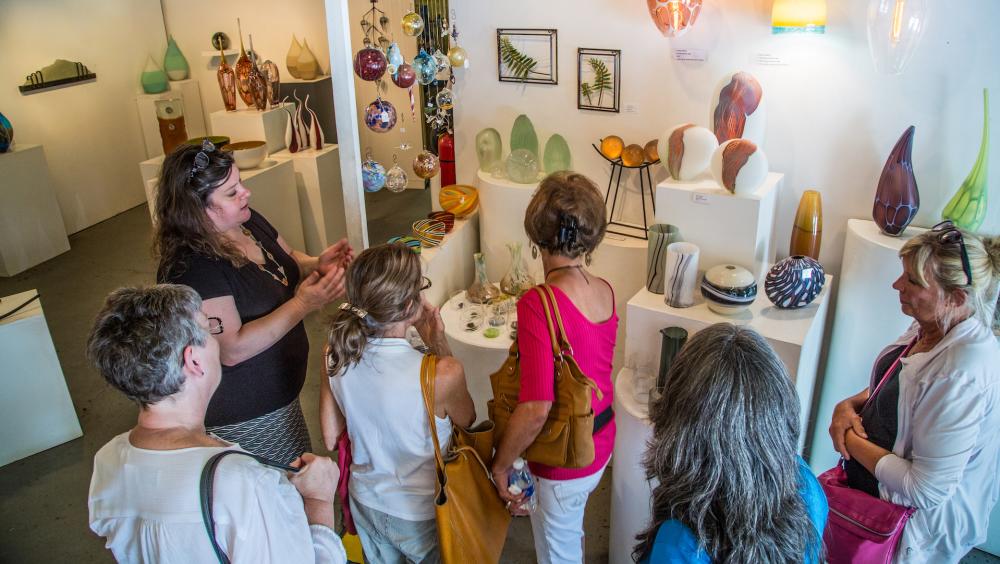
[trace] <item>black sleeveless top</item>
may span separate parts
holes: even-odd
[[[868,436],[868,440],[882,448],[891,451],[896,441],[898,418],[899,378],[903,363],[897,363],[885,384],[868,406],[861,411],[862,424]],[[849,486],[867,493],[875,497],[880,497],[877,478],[863,466],[852,458],[844,464]],[[870,390],[874,391],[886,372],[905,351],[906,345],[900,345],[889,350],[877,360],[870,385]]]

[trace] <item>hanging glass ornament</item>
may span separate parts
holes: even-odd
[[[362,80],[369,81],[375,81],[382,77],[386,70],[387,62],[385,55],[380,50],[373,48],[364,48],[357,53],[354,59],[354,71]]]
[[[397,121],[397,113],[394,107],[390,102],[383,100],[379,97],[368,106],[365,115],[365,124],[371,130],[378,133],[384,133],[390,131],[395,125]]]
[[[433,57],[427,53],[425,49],[421,48],[419,53],[414,59],[412,65],[415,72],[417,81],[422,85],[428,85],[436,79],[437,69],[437,63]]]
[[[883,74],[892,75],[901,74],[906,64],[917,47],[930,21],[930,0],[869,0],[867,26],[869,50],[877,71]]]
[[[401,88],[408,88],[412,86],[416,80],[416,74],[413,67],[405,62],[396,67],[396,73],[392,75],[392,80],[395,85]]]
[[[438,73],[440,73],[450,68],[451,64],[449,58],[443,53],[438,48],[432,55],[435,61],[436,65],[436,69]]]
[[[402,55],[399,46],[395,41],[388,48],[386,57],[388,64],[387,70],[391,75],[395,75],[400,65],[404,64],[405,60]],[[392,77],[395,81],[395,76]]]
[[[440,165],[438,157],[429,151],[423,149],[414,159],[412,166],[415,173],[422,179],[428,179],[434,177],[440,171]]]
[[[406,189],[408,182],[408,176],[404,169],[398,165],[397,157],[394,153],[393,158],[393,166],[387,171],[386,176],[385,186],[390,192],[399,193]]]
[[[467,61],[467,52],[461,46],[453,46],[448,53],[448,57],[452,67],[464,67]]]
[[[424,20],[418,13],[411,11],[403,16],[401,24],[403,33],[409,36],[414,37],[420,34],[424,27]]]
[[[366,192],[377,192],[386,184],[386,169],[372,158],[369,150],[366,155],[366,159],[362,165],[362,169],[363,187]]]
[[[436,97],[437,106],[441,110],[449,110],[453,108],[453,94],[451,90],[447,88],[443,88],[445,89],[440,90]]]

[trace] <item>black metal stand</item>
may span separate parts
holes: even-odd
[[[656,212],[652,178],[649,169],[651,165],[659,163],[661,161],[646,162],[638,166],[628,166],[623,164],[620,157],[615,159],[608,159],[595,144],[591,144],[595,151],[611,164],[612,168],[605,200],[606,210],[609,198],[612,206],[607,210],[608,216],[607,224],[609,227],[608,232],[627,237],[648,240],[648,223],[646,217],[646,192],[648,183],[649,197],[653,212]],[[612,219],[617,202],[623,169],[638,169],[640,184],[640,196],[643,212],[643,222],[642,226],[614,220]],[[610,226],[638,231],[641,230],[641,234],[623,232],[614,230]],[[614,181],[614,192],[612,197],[612,185]],[[617,181],[614,180],[617,171]]]

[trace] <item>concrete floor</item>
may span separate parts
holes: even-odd
[[[84,433],[80,438],[0,468],[0,563],[47,562],[101,563],[114,561],[101,540],[88,529],[87,496],[94,453],[112,437],[134,426],[137,408],[103,381],[84,358],[85,341],[93,318],[108,293],[121,286],[151,284],[155,279],[155,265],[151,257],[151,225],[146,207],[142,205],[70,237],[72,250],[17,276],[0,279],[0,297],[37,288],[59,359]],[[431,208],[427,192],[410,191],[397,195],[384,191],[366,196],[371,242],[382,242],[392,235],[408,233],[411,221],[424,217]],[[320,350],[325,334],[323,314],[314,314],[305,321],[312,346],[308,379],[301,397],[316,452],[327,453],[321,444],[318,422],[318,391],[320,383]],[[608,541],[609,474],[592,497],[587,512],[587,562],[606,562]],[[513,563],[534,562],[530,525],[524,518],[513,522],[502,561]]]

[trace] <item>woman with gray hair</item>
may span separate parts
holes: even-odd
[[[115,437],[96,453],[88,503],[91,530],[108,540],[106,545],[119,562],[212,562],[217,556],[206,530],[198,493],[202,469],[218,453],[242,449],[207,433],[204,422],[208,403],[221,382],[220,348],[214,336],[224,330],[218,318],[205,317],[199,295],[188,286],[160,285],[147,288],[123,288],[111,293],[96,319],[88,341],[88,355],[106,381],[140,406],[136,427]],[[218,545],[231,562],[295,562],[346,563],[346,556],[339,538],[334,532],[333,499],[339,471],[330,459],[305,453],[292,464],[300,470],[289,479],[284,473],[245,456],[227,456],[218,464],[212,508]]]
[[[654,431],[643,460],[648,478],[658,480],[653,492],[651,525],[637,537],[634,558],[641,563],[676,562],[767,563],[818,562],[822,551],[821,535],[826,522],[827,502],[818,482],[797,453],[799,408],[797,394],[781,361],[767,342],[753,330],[720,322],[696,333],[674,359],[662,397],[653,404],[650,416]]]
[[[829,430],[836,450],[843,456],[849,486],[898,505],[917,508],[904,529],[896,555],[896,562],[957,563],[968,551],[986,539],[988,518],[1000,492],[1000,356],[996,335],[1000,327],[996,304],[1000,275],[1000,238],[980,236],[958,229],[948,220],[909,240],[901,249],[902,273],[892,286],[898,292],[902,312],[915,320],[909,329],[894,343],[883,349],[874,364],[869,387],[836,405]]]

